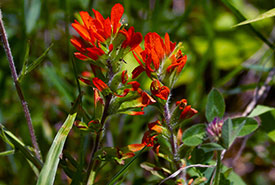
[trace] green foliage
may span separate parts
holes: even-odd
[[[237,24],[238,25],[234,25],[234,27],[240,26],[252,23],[258,21],[268,18],[275,16],[275,8],[272,9],[267,11],[257,16],[256,18],[247,20]]]
[[[205,135],[205,131],[206,125],[204,124],[196,124],[189,128],[183,133],[182,140],[184,144],[184,145],[191,146],[196,146],[202,143]]]
[[[233,128],[235,129],[240,128],[239,134],[237,136],[241,137],[249,134],[256,130],[258,127],[259,126],[256,120],[252,118],[242,117],[238,118],[232,119],[233,124]],[[243,125],[241,128],[240,125]]]
[[[44,165],[39,175],[38,182],[37,180],[37,185],[49,185],[54,184],[54,180],[55,178],[58,165],[63,148],[67,137],[73,125],[76,116],[76,112],[75,114],[69,115],[68,116],[64,123],[58,132],[50,148]]]
[[[216,89],[212,89],[208,96],[206,107],[206,112],[205,116],[206,116],[208,122],[209,122],[213,121],[215,117],[217,117],[222,118],[224,114],[225,110],[225,105],[223,97],[221,93]]]

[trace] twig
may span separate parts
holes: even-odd
[[[28,110],[28,105],[26,101],[25,100],[20,84],[18,81],[18,77],[13,59],[13,58],[10,47],[8,41],[7,35],[4,26],[4,22],[3,24],[1,9],[0,12],[0,36],[2,40],[3,46],[5,50],[9,63],[9,65],[14,83],[16,88],[17,93],[21,101],[22,106],[24,111],[25,116],[28,126],[31,138],[32,143],[34,147],[35,154],[38,159],[42,160],[42,159],[39,147],[36,139],[35,132],[33,127],[29,109]]]
[[[188,169],[189,168],[195,167],[210,168],[215,167],[215,165],[209,165],[197,164],[193,164],[195,165],[191,165],[183,167],[182,167],[168,177],[162,180],[159,184],[160,185],[166,181],[177,176],[178,175],[184,170]]]
[[[268,84],[269,84],[270,80],[271,81],[275,74],[275,69],[274,69],[270,71],[265,81],[263,86],[261,88],[257,88],[255,91],[255,94],[252,101],[249,103],[244,112],[242,115],[242,116],[246,117],[245,116],[249,115],[250,112],[254,109],[256,105],[259,100],[260,99],[268,92],[270,88]],[[238,160],[242,153],[244,149],[247,142],[247,141],[251,135],[250,133],[249,135],[245,136],[241,146],[237,154],[233,160],[233,166],[237,160]]]

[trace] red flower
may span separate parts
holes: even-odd
[[[132,85],[132,89],[130,90],[134,91],[138,91],[139,93],[139,90],[141,91],[140,87],[139,89],[140,86],[139,82],[135,81],[130,82],[126,83],[129,85]]]
[[[180,73],[181,72],[183,68],[186,63],[187,59],[187,57],[185,54],[184,57],[181,50],[179,50],[176,55],[173,55],[169,58],[172,60],[171,64],[166,68],[168,69],[166,69],[168,73],[172,72],[173,70],[177,68],[177,73]]]
[[[182,110],[180,117],[180,119],[186,119],[190,118],[196,114],[197,112],[198,114],[198,111],[190,107],[192,106],[190,105],[187,106],[187,100],[185,99],[180,100],[182,101],[177,101],[176,104],[179,108],[181,110]]]
[[[82,24],[75,20],[75,23],[72,23],[72,27],[77,31],[80,36],[85,42],[80,39],[76,38],[76,37],[71,39],[71,42],[76,48],[79,52],[75,52],[75,56],[81,60],[86,60],[89,58],[93,60],[96,60],[105,53],[101,48],[100,42],[101,44],[110,38],[112,34],[116,34],[121,26],[120,20],[123,14],[124,10],[123,6],[121,4],[117,4],[112,8],[111,15],[111,20],[109,17],[105,19],[103,17],[99,12],[93,9],[95,17],[93,18],[86,12],[82,11],[79,13],[82,20]],[[110,52],[113,48],[112,43],[109,47]]]
[[[162,86],[160,82],[158,81],[160,80],[153,80],[153,82],[151,84],[150,89],[153,95],[154,95],[164,100],[167,100],[170,92],[170,89],[167,87],[166,86]]]
[[[141,72],[145,71],[149,77],[151,77],[151,73],[160,73],[165,72],[169,73],[177,69],[177,73],[181,72],[181,71],[185,64],[187,59],[186,55],[183,55],[180,49],[178,48],[177,47],[177,51],[174,51],[176,44],[171,42],[168,34],[166,32],[164,40],[156,33],[149,33],[145,36],[144,41],[144,45],[145,49],[143,50],[139,46],[134,49],[133,53],[135,58],[140,65],[133,70],[132,74],[132,78],[136,78]],[[171,64],[165,66],[163,62],[167,61]],[[166,67],[166,70],[162,71],[159,70],[163,68],[164,67]],[[162,68],[159,67],[162,66]]]
[[[106,86],[108,85],[106,84],[100,79],[96,77],[92,79],[92,81],[95,87],[101,92],[104,90],[108,89],[110,87]]]
[[[121,79],[122,84],[125,84],[126,83],[128,79],[128,75],[126,70],[124,70],[123,72],[122,70]]]
[[[99,12],[93,9],[94,14],[95,18],[91,17],[88,12],[81,11],[80,14],[83,24],[81,24],[77,21],[75,19],[75,23],[72,23],[72,26],[79,34],[84,40],[95,46],[96,42],[104,42],[110,37],[112,33],[115,34],[117,33],[118,29],[121,25],[120,20],[123,14],[124,10],[123,6],[120,4],[115,4],[111,11],[111,21],[109,17],[105,19],[103,17]]]
[[[147,107],[147,106],[152,104],[156,102],[156,100],[155,100],[147,93],[143,91],[141,94],[141,102],[143,106],[142,109],[145,107]]]
[[[125,29],[119,31],[119,33],[123,34],[126,38],[127,39],[123,42],[121,47],[124,48],[130,47],[131,49],[132,50],[138,46],[141,42],[142,40],[142,36],[140,32],[136,32],[135,34],[134,29],[134,27],[130,27],[128,31]]]

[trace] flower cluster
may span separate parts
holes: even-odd
[[[74,53],[75,57],[83,61],[89,62],[93,72],[84,71],[79,79],[82,83],[93,88],[94,96],[94,114],[92,120],[86,125],[82,122],[77,122],[76,126],[82,129],[91,129],[96,128],[95,132],[102,132],[106,118],[111,115],[116,114],[140,115],[144,114],[144,108],[150,105],[155,105],[161,113],[159,120],[148,124],[148,129],[144,134],[141,144],[131,144],[124,148],[117,149],[120,159],[131,157],[138,151],[145,147],[152,147],[156,153],[159,153],[160,144],[158,142],[158,135],[164,135],[168,138],[170,137],[167,132],[170,122],[164,114],[164,108],[168,104],[172,89],[177,77],[181,72],[187,61],[187,57],[182,50],[182,44],[171,42],[168,34],[166,33],[163,40],[157,33],[147,33],[144,38],[144,50],[140,44],[143,38],[140,32],[135,32],[134,27],[127,29],[121,22],[124,10],[123,5],[117,4],[112,8],[110,17],[105,18],[97,11],[93,9],[94,17],[91,17],[88,12],[79,12],[80,20],[74,22],[72,26],[81,37],[72,37],[71,42],[78,51]],[[190,106],[184,98],[183,100],[176,102],[176,107],[172,112],[171,124],[175,124],[190,118],[198,112]],[[124,56],[131,52],[139,65],[132,70],[132,75],[130,78],[126,70],[122,71],[121,66]],[[149,80],[151,80],[150,93],[142,89],[140,83],[136,80],[144,71],[147,75]]]
[[[206,129],[208,136],[212,141],[217,142],[218,142],[221,137],[222,132],[223,120],[220,119],[216,117],[212,122],[208,124]]]

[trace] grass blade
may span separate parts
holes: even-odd
[[[15,151],[16,150],[7,150],[9,151],[0,152],[0,156],[2,156],[13,155]]]
[[[237,18],[240,21],[245,21],[246,19],[242,13],[235,7],[228,1],[230,0],[222,0],[222,1],[232,12]],[[259,32],[258,32],[250,23],[246,25],[250,28],[250,31],[251,29],[253,33],[254,32],[257,37],[258,37],[264,42],[272,49],[274,49],[274,45],[271,43]]]
[[[258,21],[268,18],[275,16],[275,8],[272,9],[267,11],[262,14],[258,15],[256,18],[247,20],[242,22],[238,24],[233,26],[234,27],[240,26],[252,23]]]
[[[20,150],[25,157],[27,159],[35,166],[39,169],[41,169],[43,164],[38,158],[36,158],[23,142],[22,142],[14,135],[9,131],[3,128],[5,127],[0,124],[0,128],[2,132],[1,136],[3,140],[9,144],[12,143],[12,148],[13,146],[17,149]],[[6,141],[7,138],[9,142]]]
[[[113,185],[126,171],[130,166],[141,154],[144,150],[145,150],[146,146],[136,154],[131,160],[131,161],[124,166],[111,180],[108,184],[109,185]]]
[[[68,116],[66,120],[62,126],[59,130],[53,142],[47,155],[47,157],[44,165],[40,173],[38,181],[37,180],[37,185],[52,185],[54,182],[55,177],[59,161],[59,157],[62,151],[67,137],[73,125],[73,123],[76,117],[76,113],[73,114]]]

